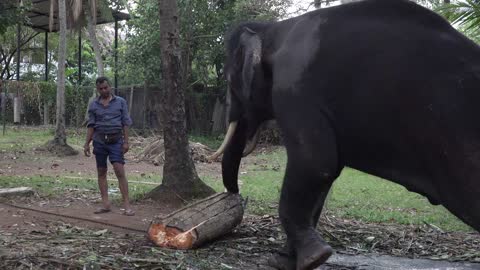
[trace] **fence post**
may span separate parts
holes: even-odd
[[[129,109],[130,115],[132,111],[133,97],[133,88],[135,87],[131,86],[130,89],[129,105]]]
[[[44,117],[43,121],[44,119],[44,125],[46,126],[50,124],[49,121],[49,112],[50,102],[44,102],[43,107],[44,111],[43,115]]]
[[[2,84],[4,88],[4,95],[2,99],[2,110],[3,128],[3,135],[5,135],[6,129],[6,108],[7,104],[8,94],[7,82],[5,81],[6,82],[2,82]]]
[[[20,104],[20,99],[18,93],[17,96],[15,96],[13,100],[14,102],[14,124],[19,124],[20,122],[20,109],[21,111]]]
[[[146,103],[147,97],[146,99],[147,91],[147,83],[144,83],[143,100],[143,111],[142,128],[142,132],[145,136],[146,119],[146,112],[147,110]]]

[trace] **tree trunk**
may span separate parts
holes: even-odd
[[[57,83],[56,106],[56,122],[55,135],[54,139],[57,143],[62,145],[66,145],[65,117],[65,73],[66,51],[66,36],[67,32],[66,25],[66,0],[59,0],[59,25],[60,29],[59,34],[58,70],[57,71]]]
[[[86,7],[87,27],[88,37],[92,45],[95,56],[95,59],[97,67],[97,73],[98,77],[104,76],[104,68],[102,56],[100,46],[96,34],[96,25],[93,24],[94,19],[90,7]],[[96,89],[94,88],[87,104],[90,104],[96,97]],[[88,105],[85,112],[84,122],[83,120],[82,126],[86,125],[88,118]]]
[[[161,76],[162,80],[162,96],[161,119],[164,133],[165,153],[165,161],[163,169],[163,179],[162,184],[149,193],[148,197],[158,200],[178,200],[179,198],[185,202],[197,198],[205,197],[214,193],[213,189],[202,182],[198,176],[192,159],[190,156],[186,124],[185,101],[183,87],[181,64],[181,53],[179,45],[179,21],[176,0],[159,0],[160,32],[160,43],[162,72]]]
[[[46,144],[49,151],[57,153],[59,155],[75,155],[79,152],[67,145],[65,122],[65,73],[66,51],[66,36],[67,32],[66,25],[66,0],[59,0],[59,8],[58,12],[59,16],[59,48],[58,59],[57,82],[56,109],[56,123],[54,139]]]
[[[317,10],[318,9],[321,7],[321,0],[314,0],[314,6]]]
[[[232,231],[243,219],[244,208],[243,206],[244,202],[241,195],[229,193],[218,193],[172,213],[165,217],[154,219],[150,225],[148,232],[149,238],[157,245],[161,247],[180,249],[189,249],[198,247],[205,243]]]

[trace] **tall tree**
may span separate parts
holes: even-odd
[[[58,0],[58,13],[59,37],[57,79],[56,111],[56,123],[54,139],[47,143],[47,149],[60,155],[75,155],[79,153],[67,144],[67,140],[65,122],[65,73],[66,51],[67,21],[66,0]]]
[[[187,201],[196,198],[205,197],[214,193],[213,189],[202,182],[198,176],[192,159],[190,155],[186,124],[185,103],[181,67],[181,51],[179,43],[179,20],[176,0],[158,0],[159,6],[160,28],[161,70],[162,86],[162,108],[161,117],[164,136],[165,158],[162,184],[149,193],[150,198],[169,201],[181,199]]]

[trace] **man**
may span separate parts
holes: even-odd
[[[119,187],[123,198],[124,210],[123,214],[130,216],[135,214],[129,203],[128,192],[128,184],[125,173],[124,166],[125,162],[124,155],[129,149],[128,139],[128,127],[133,123],[129,115],[126,101],[120,97],[112,94],[110,83],[106,77],[99,77],[96,81],[96,88],[100,96],[95,99],[89,104],[86,142],[84,148],[84,154],[90,157],[90,148],[89,144],[93,139],[93,154],[95,155],[98,175],[98,183],[101,195],[103,207],[96,210],[95,214],[107,213],[111,211],[111,205],[108,198],[107,167],[107,157],[108,157],[119,182]]]

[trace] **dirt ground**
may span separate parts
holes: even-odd
[[[99,196],[97,191],[72,188],[57,196],[47,198],[36,195],[24,198],[0,199],[0,269],[270,269],[265,265],[266,258],[281,246],[285,238],[277,216],[260,216],[246,215],[241,225],[230,234],[196,250],[183,251],[163,249],[154,246],[146,237],[145,233],[153,217],[168,214],[180,206],[161,204],[148,200],[136,201],[132,205],[136,213],[135,217],[123,216],[119,205],[114,205],[113,212],[99,215],[93,214],[94,209],[99,206]],[[480,260],[480,235],[476,233],[446,233],[428,226],[385,225],[365,223],[331,217],[327,212],[319,225],[319,230],[340,255],[379,254],[403,257],[474,263],[475,270]],[[60,158],[33,151],[0,153],[0,176],[31,176],[35,175],[54,176],[66,175],[95,178],[95,160],[82,155]],[[161,175],[161,167],[148,162],[136,162],[135,154],[127,154],[127,173],[143,175],[155,174]],[[208,176],[221,180],[220,163],[197,162],[196,167],[200,176]],[[336,260],[323,265],[320,269],[362,269],[362,263],[349,264]],[[11,206],[12,205],[37,209],[44,212],[36,212]],[[254,156],[247,158],[246,162],[261,162]],[[268,146],[257,151],[272,151]],[[105,223],[119,225],[110,226]]]

